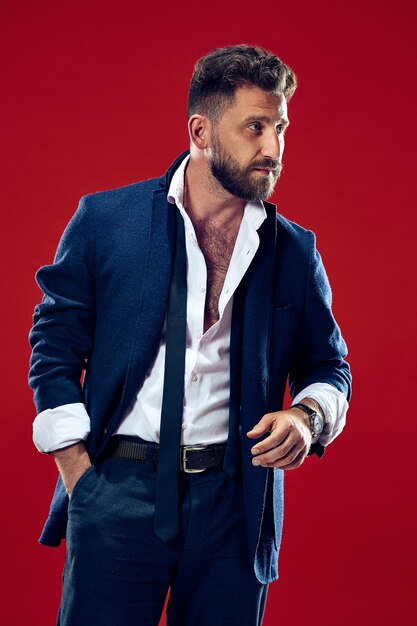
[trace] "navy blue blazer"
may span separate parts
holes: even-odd
[[[29,378],[38,412],[68,403],[84,402],[91,419],[91,433],[86,443],[93,463],[100,457],[151,366],[159,345],[169,295],[174,226],[174,207],[167,202],[167,193],[173,173],[184,157],[184,152],[162,177],[83,197],[59,244],[54,263],[40,268],[35,277],[44,295],[41,303],[35,307],[34,324],[30,334],[32,352]],[[247,274],[243,316],[240,415],[244,500],[248,541],[257,577],[263,584],[277,578],[277,565],[283,518],[283,470],[252,467],[250,450],[253,444],[245,435],[265,413],[282,409],[285,386],[288,378],[292,397],[312,382],[327,382],[350,397],[351,372],[345,360],[347,349],[331,311],[331,291],[320,256],[316,249],[314,234],[277,214],[275,205],[266,202],[267,218],[259,229],[260,245]],[[68,497],[59,478],[40,542],[55,547],[65,535]]]

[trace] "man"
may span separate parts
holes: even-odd
[[[331,292],[312,233],[276,214],[276,207],[267,201],[280,174],[288,117],[287,104],[297,86],[293,71],[275,56],[260,48],[243,45],[214,50],[197,62],[189,90],[189,153],[181,154],[164,177],[84,197],[59,245],[54,264],[40,269],[36,278],[45,295],[34,316],[30,380],[39,414],[34,423],[34,441],[41,452],[52,452],[61,473],[40,542],[56,546],[66,535],[67,551],[59,625],[157,626],[168,589],[170,594],[167,612],[169,626],[261,625],[268,583],[277,578],[277,560],[282,528],[283,471],[300,467],[309,452],[320,455],[343,427],[350,393],[350,377],[345,344],[331,312]],[[291,409],[281,410],[288,375],[293,400]]]

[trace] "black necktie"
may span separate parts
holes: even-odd
[[[176,233],[174,257],[166,326],[166,344],[164,378],[160,433],[160,442],[157,475],[155,520],[154,526],[155,532],[165,543],[178,534],[178,493],[180,462],[181,431],[183,410],[186,336],[187,289],[186,274],[186,252],[184,222],[178,209],[176,209]]]

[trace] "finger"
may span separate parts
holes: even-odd
[[[249,438],[257,438],[269,431],[273,423],[273,419],[272,416],[267,414],[261,418],[261,419],[251,430],[246,433]]]
[[[260,421],[257,426],[265,426],[261,432],[263,434],[268,431],[272,434],[260,442],[255,444],[251,451],[255,455],[264,453],[274,448],[279,446],[285,441],[287,436],[291,436],[293,441],[299,440],[304,438],[298,423],[292,419],[288,419],[288,413],[281,411],[274,414],[267,414]],[[249,431],[248,436],[253,437],[251,433],[255,431],[255,437],[261,435],[256,433],[256,426],[253,431]],[[284,455],[287,451],[285,449]]]
[[[263,441],[255,444],[251,451],[255,455],[267,453],[270,450],[284,446],[279,456],[284,456],[295,443],[303,439],[302,434],[299,429],[295,426],[293,422],[286,419],[279,413],[278,417],[273,421],[273,425],[270,436],[265,438]]]
[[[293,434],[282,428],[277,429],[261,442],[255,444],[251,451],[254,456],[262,462],[269,462],[285,455],[293,446],[295,442]]]
[[[290,470],[298,468],[305,460],[307,457],[307,449],[305,449],[300,452],[291,463],[283,467],[281,467],[281,469],[286,470]]]
[[[299,454],[305,450],[305,444],[303,440],[298,440],[296,441],[292,440],[288,437],[282,445],[275,449],[270,451],[267,453],[257,457],[252,461],[256,465],[260,464],[260,465],[268,467],[276,467],[283,468],[294,461]]]

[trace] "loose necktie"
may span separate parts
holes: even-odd
[[[156,501],[154,528],[156,534],[166,543],[178,533],[179,503],[178,497],[179,483],[181,432],[183,409],[185,360],[187,299],[186,262],[186,252],[184,222],[178,209],[176,209],[176,231],[172,278],[171,282],[166,327],[166,343],[163,394],[161,413],[160,440],[157,472]]]

